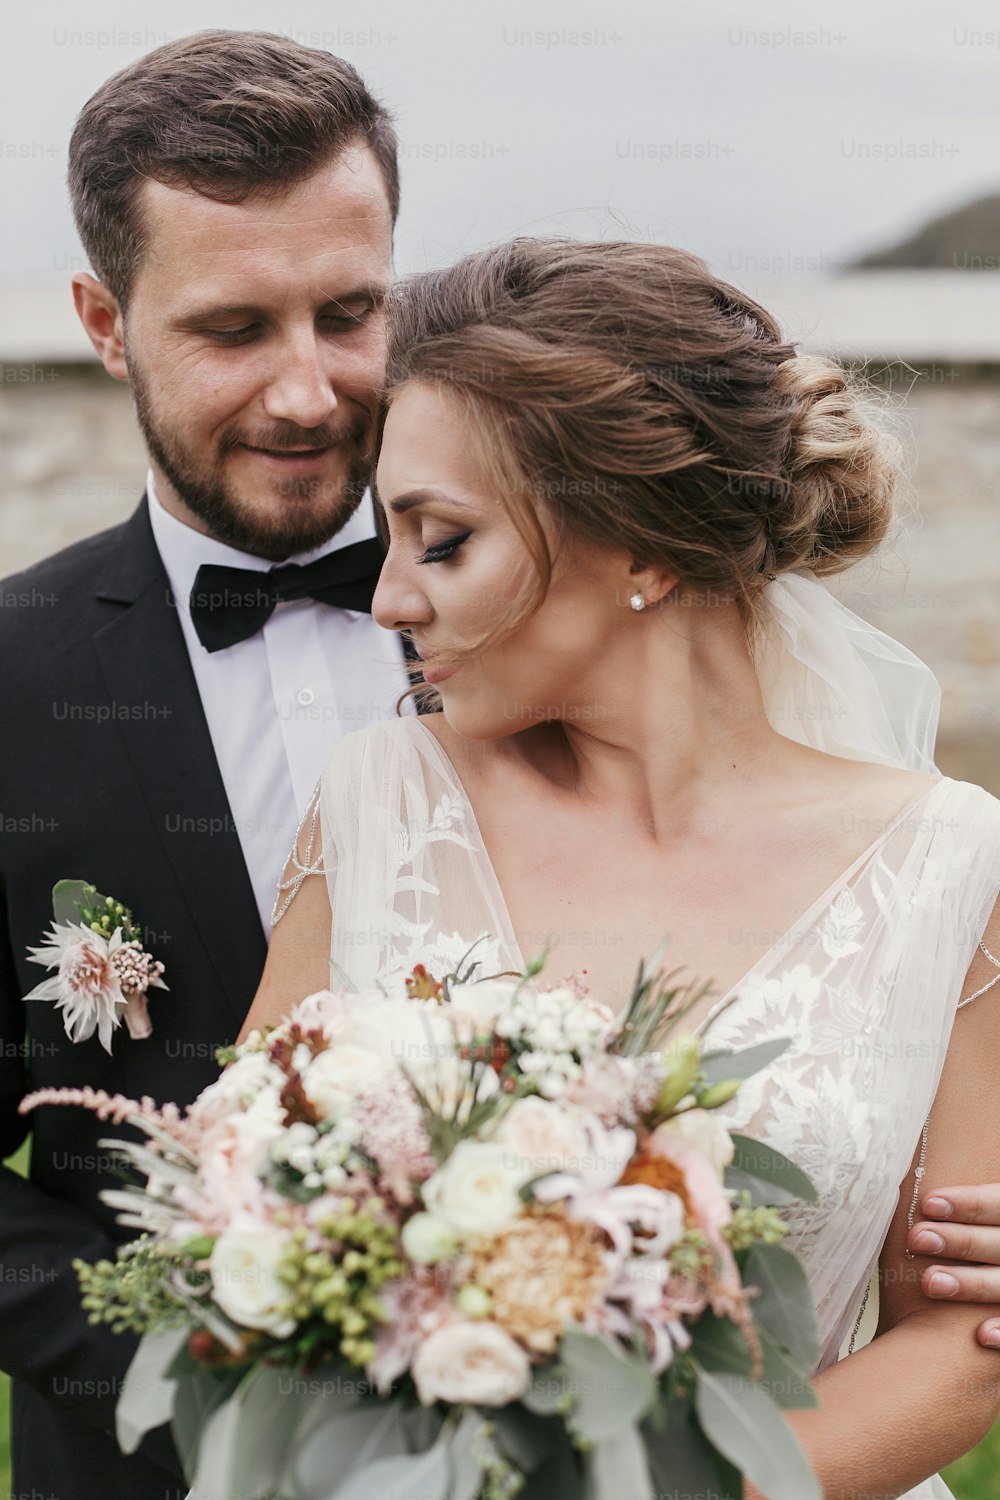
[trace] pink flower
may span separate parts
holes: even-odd
[[[721,1242],[721,1231],[730,1223],[732,1215],[731,1205],[719,1173],[704,1153],[668,1125],[661,1125],[652,1132],[645,1144],[645,1149],[672,1162],[683,1174],[690,1207],[699,1227],[714,1246]]]
[[[684,1233],[684,1205],[676,1194],[641,1184],[629,1184],[576,1199],[571,1210],[574,1217],[588,1219],[606,1232],[622,1262],[635,1255],[657,1261],[670,1251]]]
[[[716,1254],[719,1283],[726,1294],[742,1299],[740,1275],[730,1247],[722,1232],[732,1220],[732,1207],[720,1173],[702,1151],[682,1136],[668,1122],[654,1129],[646,1143],[646,1149],[669,1160],[682,1171],[691,1212]]]
[[[150,987],[167,988],[161,977],[163,966],[146,955],[137,942],[124,942],[120,926],[109,939],[82,924],[54,923],[42,946],[29,950],[29,961],[59,971],[26,994],[25,1000],[54,1000],[63,1013],[66,1033],[73,1042],[85,1041],[97,1030],[101,1044],[110,1054],[112,1033],[125,1019],[130,1035],[138,1040],[151,1034],[145,991]]]
[[[595,1052],[584,1059],[579,1076],[571,1081],[564,1096],[567,1102],[577,1104],[592,1112],[606,1125],[629,1124],[651,1107],[658,1093],[662,1078],[663,1068],[660,1056],[623,1057],[605,1052]]]
[[[453,1315],[448,1281],[433,1269],[416,1269],[406,1280],[392,1283],[380,1291],[379,1298],[387,1316],[377,1338],[376,1354],[366,1367],[366,1372],[382,1394],[409,1368],[418,1350],[428,1336],[449,1321]]]
[[[87,1040],[97,1029],[101,1044],[110,1054],[112,1032],[119,1026],[127,1004],[112,957],[122,943],[121,929],[117,928],[109,940],[79,924],[54,924],[42,947],[29,950],[29,960],[50,969],[58,967],[58,973],[45,980],[25,996],[25,1000],[56,1000],[57,1008],[63,1011],[66,1035],[74,1042]]]
[[[377,1163],[382,1185],[399,1204],[408,1205],[414,1201],[414,1185],[431,1177],[438,1166],[431,1150],[423,1115],[410,1087],[400,1073],[396,1072],[388,1075],[383,1086],[374,1092],[365,1090],[354,1097],[351,1108],[352,1119],[356,1122],[359,1147]]]

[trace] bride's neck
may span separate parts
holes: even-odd
[[[518,738],[520,753],[555,786],[586,801],[641,820],[652,836],[698,806],[710,805],[719,794],[767,774],[788,741],[769,725],[742,617],[734,605],[707,610],[674,610],[648,622],[650,627],[622,653],[605,655],[568,699],[564,716]]]

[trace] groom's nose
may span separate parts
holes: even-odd
[[[318,336],[313,325],[285,333],[274,345],[273,364],[264,394],[263,405],[268,416],[276,421],[283,420],[303,428],[316,427],[328,419],[338,404],[333,381],[329,343]]]

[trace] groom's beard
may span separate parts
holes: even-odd
[[[287,423],[266,433],[227,428],[219,440],[215,463],[198,459],[177,431],[170,428],[154,413],[148,387],[136,363],[129,360],[129,377],[137,420],[149,451],[181,500],[215,538],[240,551],[274,561],[315,549],[340,532],[359,506],[370,479],[372,465],[367,449],[370,438],[368,418],[362,413],[340,430],[326,425],[310,429],[290,428]],[[225,477],[225,459],[237,446],[248,444],[277,451],[304,446],[339,446],[350,453],[346,475],[339,479],[288,478],[281,481],[280,495],[287,501],[276,518],[237,493]]]

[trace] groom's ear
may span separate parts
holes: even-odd
[[[116,379],[128,380],[128,373],[124,350],[122,317],[117,299],[105,286],[87,272],[76,272],[72,278],[73,299],[78,316],[106,370]]]

